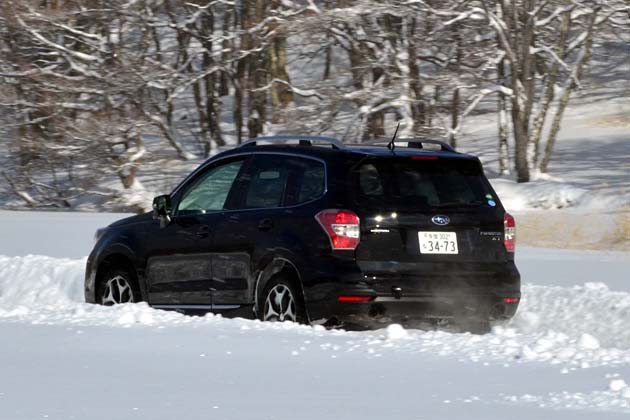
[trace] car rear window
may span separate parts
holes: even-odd
[[[420,210],[434,208],[481,206],[489,201],[487,195],[491,192],[479,163],[474,160],[440,158],[433,160],[414,160],[410,157],[403,158],[379,158],[365,161],[351,171],[350,179],[357,203],[365,208],[374,209]]]

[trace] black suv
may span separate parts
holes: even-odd
[[[444,143],[433,140],[402,140],[346,145],[334,139],[304,136],[255,138],[236,148],[213,156],[188,176],[171,194],[155,197],[154,212],[123,219],[97,232],[97,242],[86,264],[85,301],[107,305],[128,302],[147,301],[152,307],[192,313],[212,312],[265,320],[373,326],[393,322],[432,321],[437,322],[507,320],[514,315],[520,299],[520,277],[514,262],[515,220],[506,212],[485,176],[479,158],[457,152]]]

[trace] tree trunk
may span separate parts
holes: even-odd
[[[535,118],[533,126],[533,132],[531,140],[533,144],[533,159],[532,166],[537,168],[540,156],[540,141],[548,112],[551,105],[555,97],[555,91],[559,67],[559,63],[555,60],[545,82],[544,95],[541,101],[540,108]],[[570,26],[570,14],[566,14],[563,19],[559,40],[556,46],[556,50],[558,57],[564,59],[566,47],[566,39]]]
[[[455,148],[457,147],[457,143],[456,128],[458,127],[459,121],[460,96],[459,89],[455,87],[453,94],[451,105],[451,128],[449,136],[449,142],[452,147]]]
[[[204,153],[204,157],[208,158],[211,148],[211,143],[208,128],[208,117],[205,112],[204,105],[201,96],[201,91],[200,82],[198,81],[192,84],[194,101],[198,116],[199,122],[198,120],[199,127],[201,131],[201,138],[200,140],[202,144]],[[191,73],[193,72],[192,65],[189,65],[189,70]]]
[[[221,110],[220,105],[217,101],[215,89],[216,81],[215,72],[205,75],[204,79],[205,91],[205,115],[206,119],[205,123],[212,139],[219,146],[224,146],[225,142],[222,136],[222,131],[220,125]],[[214,15],[209,7],[207,19],[202,20],[202,37],[201,41],[205,49],[203,53],[203,70],[208,70],[215,64],[210,53],[213,51],[213,44],[210,40],[214,30]],[[207,148],[205,157],[208,157],[210,148]]]
[[[408,67],[409,71],[408,81],[409,85],[410,108],[413,125],[411,131],[414,137],[420,136],[426,123],[426,105],[422,93],[422,84],[420,78],[420,74],[419,67],[417,63],[417,50],[415,41],[417,25],[416,20],[413,16],[408,24],[407,37]]]
[[[241,83],[242,77],[238,77],[234,82],[234,93],[233,116],[237,140],[237,144],[241,144],[242,142],[243,112],[242,114],[243,100],[243,96],[242,92]],[[241,67],[241,63],[239,63],[238,67]]]
[[[361,43],[352,41],[350,45],[348,52],[348,56],[350,63],[350,69],[352,77],[352,83],[355,89],[359,90],[363,89],[363,76],[364,72],[363,67],[363,55],[361,49]],[[347,29],[348,34],[354,38],[352,28],[348,26]]]
[[[540,172],[547,173],[549,164],[560,127],[563,114],[568,104],[572,91],[582,77],[582,73],[585,65],[590,59],[592,52],[593,36],[593,32],[598,13],[598,8],[593,13],[585,41],[584,49],[581,56],[578,61],[571,76],[567,81],[557,109],[554,118],[546,144],[544,156],[540,166]]]
[[[506,96],[503,91],[499,91],[498,96],[498,122],[499,136],[498,144],[499,166],[500,174],[505,175],[510,174],[508,138],[508,129],[507,106]],[[502,58],[497,65],[498,82],[505,87],[505,63]]]
[[[281,80],[290,84],[290,79],[286,67],[286,40],[282,37],[276,37],[272,42],[268,50],[268,56],[270,71],[270,78],[272,81]],[[287,108],[293,101],[293,95],[289,85],[282,83],[277,83],[273,82],[271,88],[271,101],[273,110],[281,110]],[[273,117],[273,122],[282,122],[280,118],[281,113],[274,112]]]
[[[451,128],[449,136],[449,142],[454,149],[457,145],[457,134],[456,129],[459,124],[460,94],[459,88],[455,87],[451,103]],[[456,82],[459,82],[459,78],[461,71],[461,63],[463,56],[462,42],[459,25],[455,24],[452,29],[454,33],[452,34],[456,44],[455,70],[456,76]]]
[[[253,8],[253,4],[252,0],[243,0],[240,9],[240,28],[241,32],[239,45],[241,46],[236,53],[241,55],[237,60],[236,78],[234,82],[235,92],[234,108],[233,112],[238,145],[242,142],[243,128],[243,121],[244,117],[243,113],[244,99],[245,93],[249,91],[249,86],[250,82],[249,78],[251,57],[253,46],[252,36],[250,32],[252,25],[252,19],[251,12]]]
[[[385,115],[383,111],[372,113],[367,116],[367,128],[364,132],[364,140],[378,138],[385,138],[385,130],[384,125],[385,119]]]
[[[371,112],[367,115],[366,120],[367,129],[364,132],[364,139],[377,138],[381,138],[385,136],[385,110],[379,110],[377,111]],[[380,80],[381,78],[386,77],[385,72],[382,68],[378,67],[372,70],[372,85],[376,85]],[[372,105],[376,108],[383,103],[381,103]]]
[[[527,156],[528,146],[528,140],[526,126],[526,122],[517,96],[516,94],[512,101],[512,110],[511,112],[515,143],[515,167],[517,174],[517,183],[529,182],[530,178],[530,174]]]
[[[234,44],[230,39],[230,31],[231,19],[235,12],[235,7],[232,5],[225,5],[225,8],[223,12],[222,33],[224,38],[221,44],[222,48],[221,59],[223,63],[228,63],[233,58],[229,55],[233,52]],[[219,96],[229,96],[229,73],[226,71],[221,71],[219,79]]]
[[[264,125],[266,121],[266,102],[267,96],[266,91],[262,89],[267,84],[268,76],[267,71],[268,67],[267,62],[267,53],[263,50],[252,53],[252,59],[250,63],[248,78],[251,81],[249,86],[248,97],[249,106],[248,127],[250,139],[256,137],[264,132]],[[266,8],[264,0],[254,0],[255,6],[255,18],[254,22],[257,24],[263,20]],[[257,43],[253,46],[261,50],[261,45]]]
[[[324,70],[322,78],[322,80],[328,80],[330,76],[331,65],[332,59],[332,45],[330,44],[330,40],[327,42],[329,42],[326,48],[325,57],[325,63]]]

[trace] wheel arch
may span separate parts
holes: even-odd
[[[285,275],[291,279],[292,279],[300,295],[299,297],[304,305],[304,309],[306,314],[307,322],[310,322],[310,318],[308,313],[303,285],[302,282],[302,277],[298,268],[292,261],[284,257],[275,257],[260,271],[257,277],[253,293],[254,307],[255,316],[258,318],[258,314],[257,312],[262,298],[261,294],[271,279],[281,275]]]
[[[140,297],[145,300],[143,290],[134,261],[133,254],[125,247],[120,246],[118,247],[113,247],[104,255],[100,259],[95,272],[95,291],[98,287],[98,285],[107,271],[113,267],[120,267],[125,269],[131,276],[131,280],[136,291],[140,293]]]

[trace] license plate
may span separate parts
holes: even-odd
[[[418,232],[420,249],[420,253],[425,254],[458,254],[457,238],[455,232]]]

